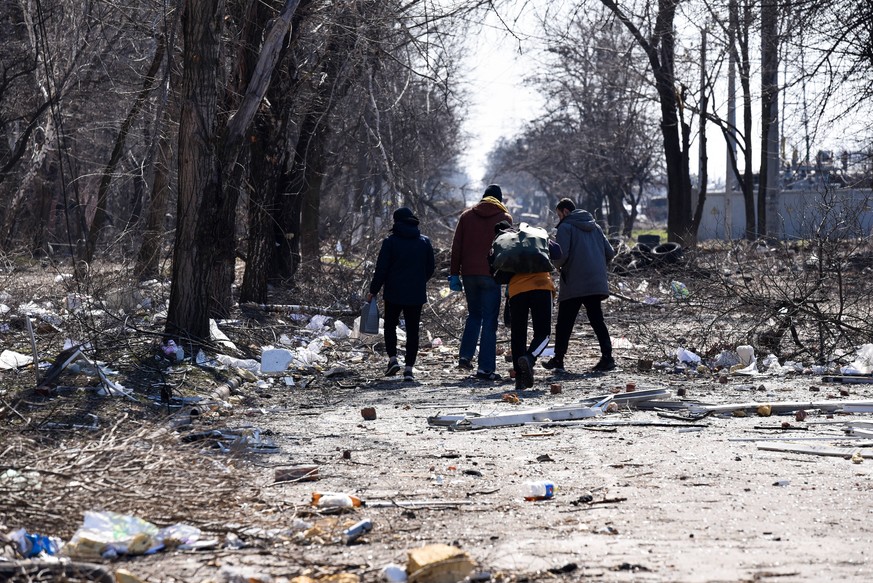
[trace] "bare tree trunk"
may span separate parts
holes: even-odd
[[[163,239],[165,219],[170,191],[170,164],[172,145],[167,136],[161,133],[154,166],[151,200],[148,208],[141,246],[139,251],[135,268],[135,273],[138,278],[143,279],[156,278],[159,274],[160,256]]]
[[[319,228],[321,192],[325,169],[325,144],[327,132],[325,128],[319,128],[313,138],[313,142],[307,149],[307,155],[301,203],[300,238],[302,257],[309,261],[314,269],[320,270],[321,258]]]
[[[289,152],[286,145],[293,112],[292,104],[298,95],[292,76],[293,64],[284,64],[274,75],[268,93],[269,106],[256,119],[254,134],[256,137],[251,146],[249,206],[248,241],[245,270],[240,290],[240,301],[267,302],[269,280],[290,278],[293,273],[293,266],[290,249],[283,225],[287,225],[283,206],[288,190],[288,164]],[[298,9],[293,20],[291,39],[283,51],[295,43],[294,37],[305,12]],[[305,0],[299,5],[303,9],[309,2]],[[282,63],[289,62],[288,56],[283,56]],[[299,233],[296,223],[294,230],[289,232]]]
[[[299,197],[296,193],[295,186],[297,179],[294,172],[302,172],[302,168],[297,168],[293,163],[291,169],[281,174],[277,188],[277,201],[278,209],[273,221],[273,241],[274,247],[268,270],[268,280],[286,280],[292,278],[299,264],[299,218],[300,214]]]
[[[691,212],[691,187],[688,163],[688,153],[683,150],[678,109],[674,71],[675,15],[679,0],[658,0],[658,7],[652,38],[647,38],[613,0],[600,0],[625,26],[647,55],[654,78],[661,111],[661,129],[668,182],[668,240],[684,244],[693,239]]]
[[[208,247],[206,222],[216,212],[222,188],[222,178],[215,149],[217,110],[217,77],[219,69],[220,40],[225,3],[206,0],[186,0],[182,16],[184,46],[178,155],[179,183],[171,292],[166,331],[172,337],[189,339],[198,345],[209,340],[210,301],[208,283],[213,269],[214,251]]]
[[[701,38],[700,87],[699,122],[699,145],[698,190],[692,221],[693,225],[692,230],[695,234],[694,241],[696,245],[697,239],[696,235],[701,222],[707,194],[708,178],[708,167],[706,127],[708,104],[706,69],[707,65],[707,40],[708,30],[704,27]]]
[[[229,300],[235,254],[235,216],[229,216],[236,208],[238,193],[233,189],[225,188],[226,173],[236,172],[238,156],[250,125],[264,96],[299,0],[286,0],[281,13],[274,19],[265,34],[258,62],[239,107],[221,132],[216,127],[217,83],[224,3],[204,0],[187,0],[182,18],[185,44],[181,119],[179,133],[179,192],[173,278],[166,330],[171,336],[186,336],[199,343],[208,340],[210,314],[224,311]]]
[[[762,134],[761,161],[757,207],[758,213],[758,235],[765,238],[769,232],[768,208],[771,199],[778,196],[779,147],[778,138],[778,9],[777,0],[767,0],[761,3],[761,40],[762,44],[761,87],[761,112]]]
[[[739,22],[739,9],[733,3],[734,9],[733,15],[738,20],[735,28],[740,48],[739,60],[740,66],[740,80],[743,97],[744,171],[741,182],[743,191],[745,221],[746,225],[746,238],[751,240],[757,237],[756,229],[754,191],[752,133],[752,106],[750,82],[751,78],[751,66],[749,48],[749,38],[752,21],[752,12],[747,0],[743,6],[742,27]]]

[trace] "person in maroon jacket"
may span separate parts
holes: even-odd
[[[492,277],[488,260],[494,236],[494,226],[501,221],[513,222],[504,204],[501,189],[496,183],[487,187],[480,202],[462,213],[455,231],[452,246],[449,282],[451,291],[464,291],[466,299],[468,312],[459,350],[459,368],[473,370],[472,362],[478,343],[479,347],[477,378],[485,380],[501,380],[496,370],[496,338],[501,297],[501,287]]]

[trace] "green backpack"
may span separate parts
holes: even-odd
[[[529,273],[550,272],[554,269],[549,256],[548,235],[544,229],[530,226],[526,223],[521,223],[517,230],[505,231],[495,238],[491,249],[493,270],[514,273]]]

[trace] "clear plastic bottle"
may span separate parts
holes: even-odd
[[[557,488],[554,482],[547,480],[527,481],[523,486],[523,493],[524,499],[528,501],[539,500],[544,500],[553,498],[556,492]]]

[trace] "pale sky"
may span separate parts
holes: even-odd
[[[469,69],[470,91],[469,116],[464,128],[471,136],[464,164],[473,180],[483,180],[488,153],[502,136],[514,136],[524,123],[537,115],[542,103],[537,93],[523,85],[523,78],[530,73],[533,66],[531,60],[519,54],[519,42],[526,51],[529,47],[518,22],[518,38],[514,38],[496,23],[486,27],[476,39],[472,39],[467,65]],[[531,21],[527,26],[536,26]]]
[[[471,87],[468,118],[463,128],[471,137],[463,165],[472,179],[488,181],[484,175],[488,152],[492,149],[500,137],[511,137],[519,131],[525,122],[538,116],[543,101],[536,92],[523,85],[524,78],[535,70],[538,65],[529,55],[537,47],[539,30],[535,15],[528,10],[519,19],[509,22],[516,36],[511,36],[492,14],[489,18],[488,23],[477,37],[469,41],[471,45],[467,62]],[[708,128],[709,181],[724,182],[725,150],[722,136],[713,125]],[[697,174],[697,153],[695,149],[692,153],[691,174]],[[507,13],[502,16],[508,21],[514,15]]]
[[[487,155],[501,136],[514,136],[525,122],[537,116],[542,104],[541,98],[523,84],[523,79],[537,68],[537,63],[528,55],[540,47],[539,26],[533,11],[536,3],[523,0],[501,5],[503,24],[494,14],[490,14],[482,31],[470,41],[467,64],[469,70],[470,90],[469,115],[463,128],[471,137],[463,163],[473,180],[488,180],[484,175]],[[724,139],[716,126],[710,123],[707,127],[708,147],[708,171],[710,186],[724,183],[726,163],[726,149]],[[797,127],[798,114],[791,115],[792,104],[796,109],[799,96],[790,94],[791,88],[785,88],[779,96],[786,136],[786,157],[790,160],[792,146],[802,145],[802,128]],[[829,147],[835,150],[852,145],[843,143],[855,133],[824,123],[812,147],[812,156],[820,148]],[[723,70],[716,91],[715,102],[721,115],[726,117],[726,78]],[[752,146],[757,170],[760,147],[759,125],[755,119],[752,140]],[[692,143],[690,171],[694,176],[698,171],[697,145]],[[753,86],[753,112],[757,114],[760,96]],[[696,36],[685,41],[691,48],[700,41]],[[691,72],[684,82],[695,83],[697,74]],[[696,117],[693,122],[692,139],[696,138],[698,128]],[[506,31],[506,26],[512,27],[515,36]],[[689,26],[688,31],[696,31],[695,27]],[[660,139],[656,140],[660,154]]]

